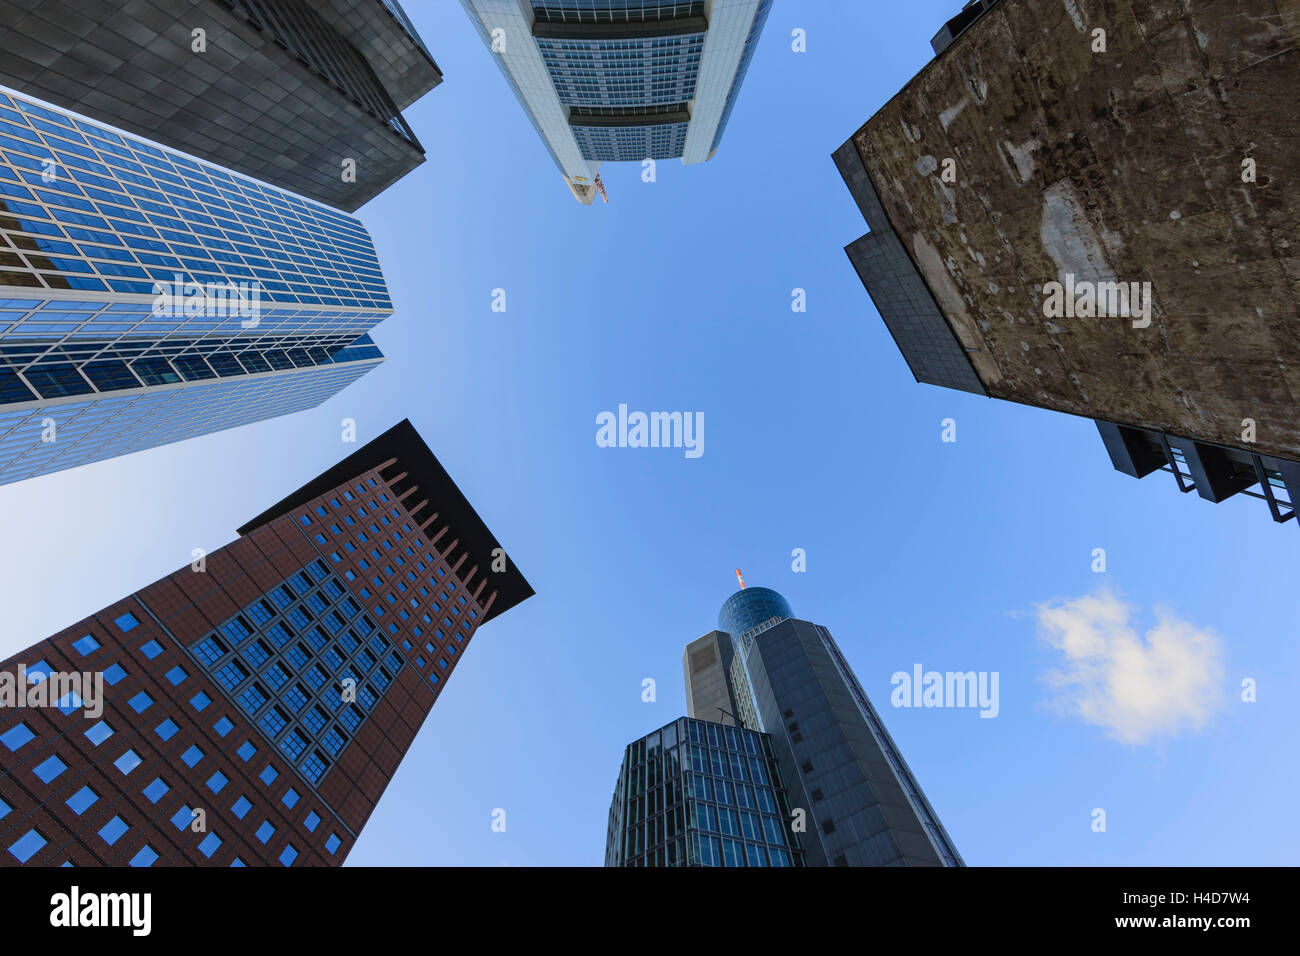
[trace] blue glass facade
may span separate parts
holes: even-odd
[[[701,33],[640,39],[582,40],[538,38],[537,44],[562,104],[583,106],[644,106],[687,103],[694,97],[705,36]]]
[[[188,648],[190,656],[231,698],[283,758],[297,767],[306,782],[315,786],[357,733],[404,665],[404,659],[324,561],[318,558]]]
[[[729,597],[719,612],[718,629],[730,635],[738,641],[746,631],[774,617],[789,618],[794,616],[790,606],[783,596],[771,589],[760,587],[750,587],[738,591]]]
[[[0,93],[0,484],[315,406],[383,360],[367,332],[392,310],[370,237],[357,219],[14,95]]]
[[[705,4],[700,0],[533,0],[534,13],[540,18],[562,22],[609,22],[666,19],[703,15]]]
[[[660,125],[628,127],[587,126],[573,125],[574,135],[586,158],[601,161],[639,161],[649,158],[657,160],[680,157],[685,145],[689,124],[684,122]]]
[[[606,866],[648,866],[785,867],[805,865],[798,837],[790,828],[791,812],[767,735],[750,730],[683,717],[628,746],[611,806],[606,855]]]

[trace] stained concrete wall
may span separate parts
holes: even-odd
[[[917,76],[853,137],[890,219],[992,396],[1241,447],[1244,417],[1258,421],[1257,451],[1300,459],[1300,116],[1300,4],[1293,0],[1003,0]],[[1044,286],[1069,274],[1086,281],[1151,282],[1154,304],[1150,328],[1134,328],[1131,318],[1047,318]],[[1257,163],[1257,182],[1243,182],[1243,161]],[[955,159],[955,183],[943,181],[945,159]],[[1106,52],[1094,52],[1097,29],[1105,30]]]

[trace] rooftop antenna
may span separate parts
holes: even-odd
[[[740,585],[741,590],[746,589],[746,585],[742,575],[740,569],[736,569],[735,573]]]
[[[594,182],[604,202],[608,203],[608,198],[605,187],[598,172],[597,172]]]

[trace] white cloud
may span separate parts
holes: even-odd
[[[1056,692],[1056,703],[1063,711],[1104,729],[1112,738],[1128,744],[1146,744],[1156,737],[1202,728],[1222,702],[1223,673],[1220,640],[1211,632],[1196,627],[1161,607],[1155,609],[1156,624],[1142,636],[1131,621],[1137,609],[1105,589],[1090,596],[1037,606],[1039,637],[1065,656],[1061,668],[1044,675]]]

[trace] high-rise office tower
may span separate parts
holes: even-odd
[[[478,628],[534,593],[485,524],[411,426],[403,421],[240,528],[241,538],[0,664],[0,865],[336,865],[343,862]]]
[[[681,718],[627,746],[610,810],[605,866],[805,866],[798,835],[791,831],[792,812],[767,734],[707,720]]]
[[[797,618],[784,598],[772,589],[742,586],[721,608],[717,630],[688,645],[683,659],[690,717],[628,747],[611,810],[606,865],[766,865],[776,847],[789,847],[796,866],[965,865],[827,628]],[[735,750],[734,739],[768,756],[766,776],[781,814],[766,808],[772,822],[756,812],[748,789],[757,768],[715,750]],[[671,753],[668,733],[673,727],[677,752]],[[742,826],[739,837],[733,827],[738,812]],[[760,831],[759,848],[749,846]]]
[[[981,0],[968,6],[934,38],[935,58],[835,153],[835,161],[872,231],[846,250],[917,381],[1087,417],[1096,422],[1115,469],[1134,477],[1169,471],[1180,489],[1217,503],[1238,493],[1263,498],[1277,521],[1289,520],[1300,497],[1300,352],[1296,235],[1300,198],[1282,185],[1300,177],[1294,118],[1277,104],[1292,101],[1299,58],[1297,22],[1271,0],[1242,0],[1233,4],[1077,0],[1064,6],[1011,0]]]
[[[598,192],[597,177],[602,162],[680,159],[686,165],[710,160],[720,143],[773,0],[461,0],[576,198],[588,205]]]
[[[396,0],[106,0],[91,8],[65,0],[0,0],[0,84],[346,211],[352,211],[424,161],[424,149],[400,112],[442,81],[442,72]]]
[[[0,483],[10,482],[316,406],[384,360],[366,333],[393,310],[370,237],[356,218],[111,131],[76,116],[0,92]]]

